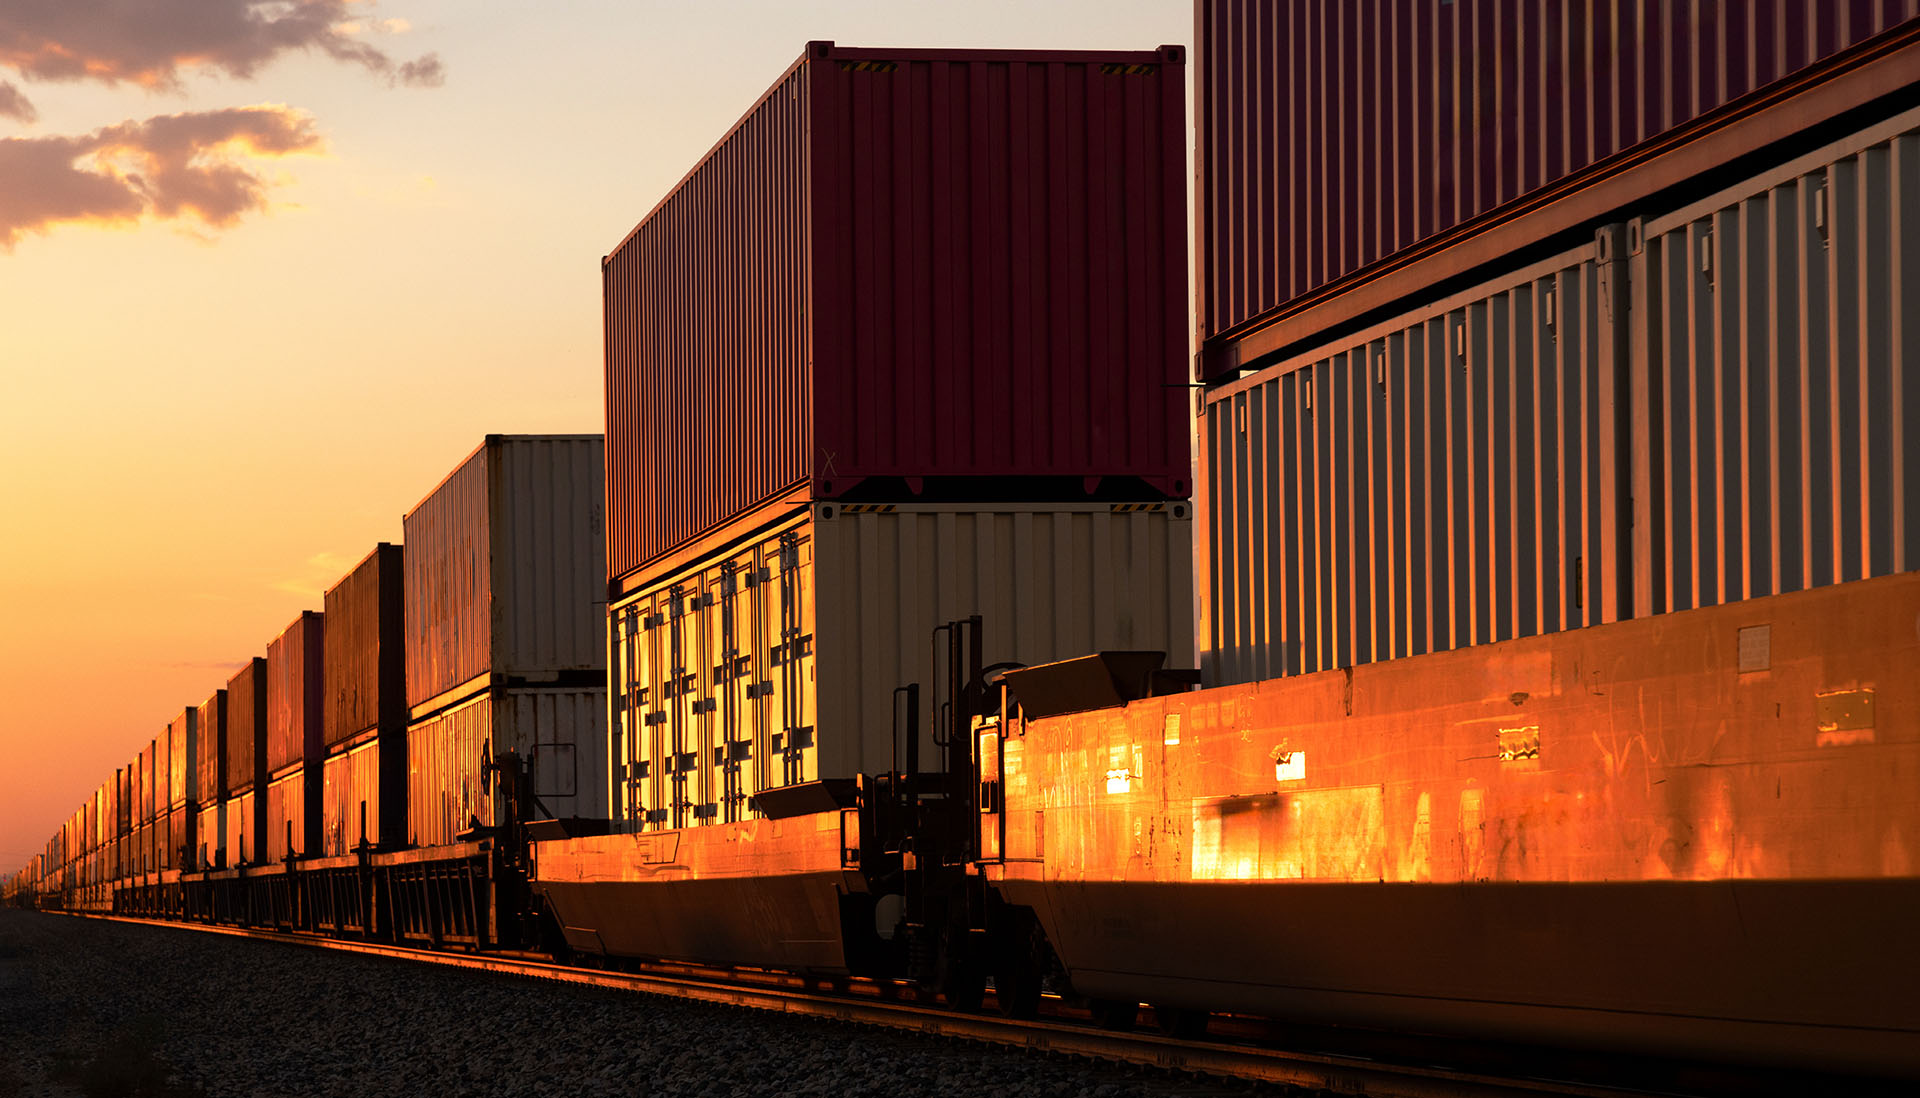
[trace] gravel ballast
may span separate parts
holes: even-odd
[[[1068,1098],[1276,1093],[1269,1088],[1194,1080],[771,1014],[455,970],[193,931],[0,909],[0,1049],[0,1098],[65,1098],[70,1095],[440,1096],[779,1095],[851,1098],[926,1095]]]

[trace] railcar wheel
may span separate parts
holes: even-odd
[[[1139,1003],[1104,999],[1094,999],[1089,1002],[1089,1009],[1095,1023],[1102,1029],[1113,1031],[1125,1031],[1133,1028],[1138,1018]]]
[[[1033,950],[1010,949],[997,958],[993,976],[999,1013],[1006,1018],[1025,1020],[1037,1016],[1042,990],[1043,975]]]
[[[963,1012],[979,1011],[984,999],[986,974],[978,959],[967,948],[966,933],[950,933],[941,934],[938,944],[939,949],[936,988],[951,1008]]]
[[[1153,1006],[1156,1028],[1164,1035],[1175,1038],[1188,1039],[1198,1038],[1206,1032],[1210,1016],[1209,1012],[1199,1009],[1157,1005]]]

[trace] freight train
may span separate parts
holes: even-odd
[[[1144,54],[853,50],[816,42],[605,261],[608,431],[598,439],[492,438],[406,519],[406,548],[382,546],[220,692],[172,723],[11,880],[9,899],[625,965],[653,958],[911,983],[957,1008],[1033,1013],[1045,992],[1133,1025],[1141,1003],[1168,1032],[1194,1034],[1220,1011],[1363,1029],[1761,1066],[1920,1078],[1920,16],[1911,5],[1684,6],[1686,74],[1720,74],[1629,117],[1612,112],[1677,47],[1660,21],[1520,20],[1516,50],[1474,50],[1511,29],[1490,4],[1416,5],[1387,17],[1403,50],[1387,85],[1361,79],[1373,35],[1327,34],[1345,6],[1200,0],[1200,477],[1188,481],[1182,49]],[[1313,203],[1359,146],[1278,107],[1356,90],[1344,99],[1384,142],[1394,169]],[[1586,105],[1561,148],[1499,141],[1527,112]],[[1495,112],[1473,127],[1407,89]],[[1282,82],[1283,54],[1342,42]]]

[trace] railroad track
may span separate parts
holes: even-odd
[[[1061,1017],[1019,1021],[885,997],[885,989],[869,984],[862,993],[824,991],[800,977],[768,974],[762,982],[722,979],[696,970],[633,972],[581,968],[518,956],[454,953],[414,947],[339,940],[304,934],[120,916],[76,913],[83,917],[232,936],[582,986],[682,999],[895,1030],[948,1039],[1190,1074],[1257,1081],[1348,1094],[1405,1098],[1497,1098],[1550,1095],[1613,1098],[1650,1092],[1560,1080],[1517,1078],[1437,1067],[1378,1062],[1356,1057],[1291,1051],[1232,1040],[1195,1040],[1138,1032],[1116,1032]]]

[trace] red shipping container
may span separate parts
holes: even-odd
[[[794,494],[833,499],[1070,499],[1087,495],[1189,495],[1183,51],[1075,53],[847,49],[818,41],[605,260],[609,575],[619,578],[763,504]]]
[[[1920,0],[1838,3],[1833,0],[1613,0],[1601,5],[1568,5],[1500,0],[1196,0],[1199,318],[1204,375],[1225,376],[1378,307],[1403,306],[1412,284],[1369,291],[1311,318],[1289,319],[1379,275],[1411,248],[1468,226],[1539,209],[1544,191],[1561,181],[1587,208],[1532,220],[1542,230],[1568,230],[1589,238],[1606,192],[1573,183],[1659,155],[1685,131],[1723,130],[1719,144],[1662,173],[1639,172],[1636,181],[1671,186],[1835,116],[1913,80]],[[1464,275],[1476,262],[1499,261],[1512,241],[1451,249],[1426,274]],[[1792,117],[1735,131],[1738,114],[1786,99],[1790,82],[1827,84],[1786,104]]]

